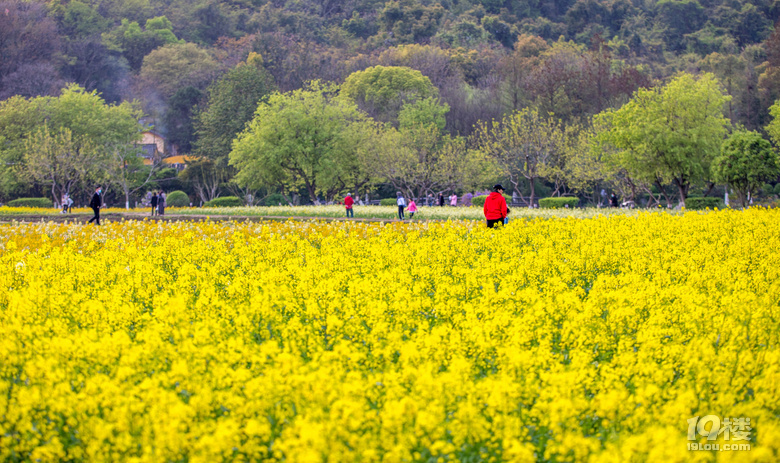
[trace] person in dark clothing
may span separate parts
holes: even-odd
[[[504,189],[499,183],[493,187],[493,191],[486,199],[483,207],[483,211],[485,216],[488,228],[493,228],[499,224],[504,224],[504,219],[507,217],[508,209],[505,198],[503,196]]]
[[[441,207],[443,207],[445,203],[445,199],[442,193],[440,193],[439,196],[438,200],[440,208]]]
[[[158,197],[156,191],[153,194],[151,198],[151,207],[152,209],[151,216],[155,216],[157,209],[158,201]]]
[[[618,200],[617,196],[613,193],[612,193],[610,198],[611,206],[614,207],[618,207]]]
[[[89,206],[93,209],[94,213],[94,217],[90,219],[88,223],[95,221],[96,225],[100,225],[99,211],[102,204],[102,196],[101,198],[102,191],[102,187],[97,187],[91,199]]]

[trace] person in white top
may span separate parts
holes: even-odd
[[[401,192],[397,192],[397,194],[398,216],[400,220],[404,220],[404,208],[406,207],[406,203],[404,198]]]

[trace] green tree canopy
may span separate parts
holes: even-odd
[[[502,120],[480,123],[474,136],[476,145],[496,166],[501,176],[506,177],[516,193],[522,196],[522,189],[524,178],[530,186],[530,198],[528,205],[532,205],[535,195],[535,187],[536,179],[547,178],[554,174],[554,168],[560,164],[566,152],[566,138],[561,122],[550,115],[545,117],[534,108],[526,108],[505,116]]]
[[[703,183],[711,179],[710,163],[719,153],[728,123],[723,113],[725,104],[731,99],[721,89],[717,79],[711,74],[704,74],[698,77],[687,74],[682,74],[663,87],[638,90],[627,104],[616,110],[609,110],[599,114],[595,118],[596,126],[600,127],[599,142],[616,150],[617,161],[632,177],[651,183],[671,182],[677,187],[682,206],[692,184]]]
[[[198,113],[196,121],[196,130],[198,137],[195,147],[195,154],[200,157],[204,157],[217,161],[222,165],[226,165],[233,141],[238,133],[242,131],[254,115],[259,103],[267,98],[269,94],[275,90],[273,79],[263,66],[262,58],[257,54],[251,53],[247,61],[238,65],[207,88],[208,100],[204,109]]]
[[[109,153],[118,146],[131,146],[140,139],[142,126],[139,122],[142,114],[135,103],[125,102],[118,105],[107,104],[96,91],[89,92],[77,85],[72,84],[62,90],[60,97],[38,97],[30,99],[15,97],[0,103],[0,137],[5,141],[0,148],[0,158],[5,161],[0,168],[0,177],[5,188],[15,187],[7,177],[15,175],[17,188],[20,181],[32,180],[51,187],[55,202],[59,202],[63,193],[78,180],[100,177],[100,171],[107,169]],[[69,163],[74,159],[80,159],[78,170],[60,169],[67,158]],[[63,161],[58,165],[37,157],[46,155],[51,159],[57,158]],[[53,176],[55,171],[72,173],[67,175],[58,174]]]
[[[723,143],[720,156],[715,159],[712,165],[713,175],[718,182],[725,183],[737,192],[742,207],[747,206],[750,196],[763,186],[766,181],[776,179],[780,172],[780,164],[777,153],[773,151],[770,143],[757,132],[740,130],[733,133]]]
[[[165,98],[169,98],[183,87],[191,86],[197,89],[202,89],[211,81],[218,66],[213,57],[206,51],[191,43],[176,44],[165,45],[149,53],[143,60],[140,75],[142,79],[158,88]]]
[[[237,139],[230,154],[230,164],[238,168],[237,179],[238,183],[291,191],[301,187],[305,188],[311,201],[317,203],[319,193],[331,198],[348,186],[345,179],[356,166],[355,149],[359,144],[350,136],[356,132],[348,129],[351,124],[362,121],[365,117],[351,100],[339,97],[336,85],[324,85],[315,81],[305,88],[287,93],[275,93],[259,105],[254,117]]]
[[[396,122],[400,110],[405,103],[427,98],[438,96],[438,90],[431,82],[429,78],[425,76],[419,71],[404,66],[375,66],[364,70],[355,72],[348,76],[341,88],[341,92],[346,96],[356,101],[360,108],[376,119],[383,122]]]

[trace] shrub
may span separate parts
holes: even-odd
[[[476,196],[471,199],[471,202],[473,206],[482,207],[484,206],[485,201],[487,197],[486,195],[482,195],[480,196]],[[511,204],[511,196],[504,194],[503,195],[508,205]]]
[[[171,207],[186,207],[190,206],[190,200],[187,194],[184,191],[178,190],[174,191],[167,195],[166,200],[166,206]]]
[[[244,201],[240,198],[233,196],[222,197],[216,198],[204,204],[204,207],[238,207],[244,205]]]
[[[52,208],[54,203],[51,199],[45,198],[18,198],[8,202],[7,205],[11,207],[19,207],[42,208]]]
[[[385,198],[380,200],[380,205],[385,206],[393,206],[397,205],[397,198]]]
[[[568,205],[569,208],[575,208],[579,203],[579,198],[575,197],[550,197],[546,198],[541,198],[538,203],[540,208],[550,208],[555,209],[560,208],[564,208]]]
[[[261,205],[266,206],[278,206],[279,204],[286,205],[288,204],[283,194],[277,193],[272,193],[262,200]]]
[[[723,205],[720,198],[712,197],[701,197],[697,198],[687,198],[685,202],[686,204],[686,208],[690,210],[701,210],[708,209],[721,208]]]
[[[780,196],[780,183],[778,183],[774,188],[774,194]]]

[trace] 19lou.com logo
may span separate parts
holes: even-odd
[[[702,417],[693,417],[687,420],[688,426],[688,430],[687,437],[689,441],[697,441],[697,436],[706,437],[706,443],[690,442],[687,445],[688,450],[738,451],[751,449],[750,434],[753,428],[751,427],[750,418],[725,418],[722,423],[721,420],[717,415],[709,415]],[[722,436],[724,443],[718,442],[710,442],[716,440]]]

